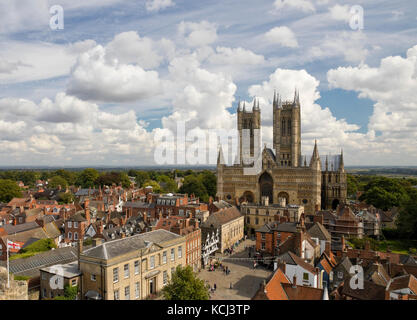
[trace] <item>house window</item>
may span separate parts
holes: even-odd
[[[136,282],[135,285],[135,297],[136,299],[140,298],[140,282]]]
[[[118,282],[119,278],[118,272],[118,268],[117,267],[113,269],[113,281],[114,283]]]
[[[165,251],[163,252],[162,263],[165,264],[167,263],[167,252]]]
[[[250,224],[250,217],[247,217],[247,224]]]
[[[130,300],[130,286],[126,286],[124,292],[125,290],[124,294],[125,292],[125,300]]]
[[[74,228],[78,228],[78,222],[74,222]]]
[[[71,286],[73,287],[77,285],[77,280],[76,279],[72,279],[71,282]]]
[[[138,260],[134,262],[135,275],[139,274],[140,269],[139,268],[139,262]]]
[[[258,225],[259,224],[259,220],[256,216],[255,220],[255,224]]]
[[[175,259],[175,250],[173,247],[171,250],[171,261],[174,261]]]
[[[178,249],[178,258],[181,258],[182,256],[182,246],[179,246]],[[195,245],[195,242],[192,243]]]
[[[96,281],[96,275],[95,274],[91,274],[91,281]]]
[[[124,277],[127,278],[129,277],[129,264],[125,264],[124,267]]]
[[[168,280],[168,275],[167,271],[164,271],[163,274],[163,285],[166,285]]]
[[[150,259],[150,269],[154,269],[155,267],[155,256],[151,256]]]
[[[265,242],[262,242],[261,245],[261,249],[264,250],[265,250]]]
[[[72,232],[68,232],[68,239],[71,240],[72,240]]]
[[[74,234],[74,240],[78,240],[78,234],[76,231]]]
[[[262,233],[261,236],[262,240],[265,240],[266,237],[264,233]]]
[[[114,293],[114,300],[119,300],[120,298],[119,294],[119,290],[115,290]]]
[[[309,279],[309,274],[307,273],[303,273],[303,281],[308,281]]]
[[[72,228],[72,221],[68,221],[67,226],[68,224],[68,228]]]
[[[343,272],[339,271],[338,273],[338,277],[339,279],[343,279]]]

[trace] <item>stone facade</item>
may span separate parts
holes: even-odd
[[[308,162],[306,156],[301,155],[301,123],[299,95],[296,91],[293,101],[282,101],[278,94],[274,96],[273,105],[273,150],[265,147],[260,153],[260,143],[257,129],[261,129],[259,102],[254,101],[252,111],[247,111],[245,106],[239,105],[237,112],[237,125],[239,132],[239,149],[238,156],[233,165],[226,165],[224,159],[223,152],[220,148],[217,164],[217,196],[219,200],[224,200],[234,204],[244,202],[258,204],[262,203],[262,198],[267,197],[270,204],[291,205],[303,205],[306,213],[313,213],[319,209],[336,208],[339,203],[345,203],[347,195],[347,185],[343,159],[343,152],[339,155],[320,158],[316,141],[312,155]]]
[[[13,275],[10,275],[10,285],[8,289],[7,284],[7,269],[3,267],[0,267],[0,300],[28,300],[28,285],[27,281],[15,280]]]

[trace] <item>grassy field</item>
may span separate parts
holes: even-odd
[[[415,255],[417,254],[416,250],[417,246],[417,240],[404,239],[402,240],[383,240],[379,241],[372,239],[366,238],[370,241],[371,249],[376,251],[387,252],[388,248],[391,252],[401,254],[411,254]],[[366,239],[351,239],[346,242],[355,249],[364,249]]]

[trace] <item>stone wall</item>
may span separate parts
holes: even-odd
[[[28,300],[28,286],[27,281],[22,281],[14,280],[14,276],[10,274],[10,288],[7,287],[7,269],[3,267],[0,267],[0,300]]]

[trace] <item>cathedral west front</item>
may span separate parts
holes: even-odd
[[[347,182],[343,159],[343,152],[337,155],[320,157],[316,141],[311,157],[307,157],[301,154],[301,121],[299,92],[295,91],[294,100],[282,101],[279,95],[274,94],[273,103],[273,150],[264,146],[262,150],[258,147],[258,170],[248,171],[255,164],[255,160],[249,163],[245,159],[256,158],[257,140],[256,132],[261,129],[261,117],[259,103],[254,99],[252,110],[246,110],[246,106],[239,103],[237,114],[237,124],[239,140],[239,156],[234,165],[225,165],[222,148],[219,151],[217,169],[217,198],[231,203],[264,204],[280,206],[297,205],[304,206],[305,213],[311,214],[321,209],[334,209],[341,203],[345,203],[347,195]]]

